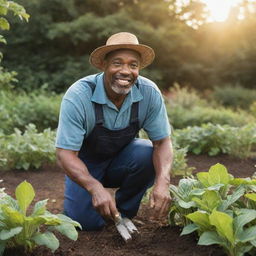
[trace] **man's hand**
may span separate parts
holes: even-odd
[[[99,184],[95,186],[91,192],[92,198],[92,203],[95,209],[105,218],[112,219],[114,220],[117,215],[119,214],[117,209],[116,206],[114,198],[111,195],[108,190],[104,188],[101,184]]]
[[[170,193],[169,190],[169,184],[155,184],[151,193],[150,198],[150,207],[154,209],[154,217],[160,219],[166,217],[168,213],[170,205],[171,199]]]

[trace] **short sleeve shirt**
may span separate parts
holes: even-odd
[[[118,130],[127,127],[130,119],[131,107],[134,102],[139,102],[139,124],[141,128],[145,130],[150,140],[154,141],[162,139],[170,135],[170,127],[163,98],[159,89],[152,81],[142,76],[138,76],[137,80],[138,88],[135,84],[125,99],[120,109],[117,108],[108,98],[106,94],[103,81],[104,73],[100,73],[94,75],[88,76],[81,79],[76,82],[68,89],[63,98],[61,104],[59,122],[57,132],[56,147],[75,151],[79,151],[83,142],[93,129],[95,125],[95,118],[94,103],[102,104],[103,109],[104,121],[104,126],[111,130]],[[88,82],[94,83],[96,86],[93,92]]]

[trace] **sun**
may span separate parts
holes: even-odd
[[[238,4],[242,0],[200,0],[205,3],[210,14],[208,20],[211,21],[215,21],[222,22],[226,20],[228,18],[231,7],[232,7]]]

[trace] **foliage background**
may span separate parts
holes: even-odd
[[[123,31],[129,31],[137,35],[141,43],[148,44],[156,50],[156,58],[153,64],[142,73],[155,81],[163,89],[167,89],[177,82],[182,85],[188,85],[198,89],[205,89],[228,84],[239,84],[244,87],[253,88],[256,83],[256,78],[254,74],[256,66],[256,48],[255,43],[256,35],[255,31],[256,19],[255,13],[250,13],[247,7],[248,1],[242,2],[246,15],[246,19],[240,20],[236,19],[237,9],[233,9],[228,20],[224,23],[203,23],[204,19],[203,4],[196,0],[191,0],[181,8],[177,9],[177,0],[111,0],[107,1],[101,0],[17,0],[19,4],[23,5],[31,16],[29,23],[24,26],[16,17],[9,17],[11,22],[12,30],[4,33],[9,45],[3,48],[4,56],[3,65],[9,69],[17,71],[19,82],[16,86],[28,91],[45,85],[51,90],[62,92],[72,83],[79,78],[98,71],[89,65],[88,56],[93,49],[104,44],[107,37],[116,32]],[[195,22],[193,27],[187,25],[188,20]],[[255,7],[256,3],[250,3]],[[196,24],[202,24],[196,28]]]

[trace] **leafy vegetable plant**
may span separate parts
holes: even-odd
[[[2,198],[0,206],[0,255],[2,255],[5,249],[9,247],[22,247],[27,251],[31,251],[38,245],[44,245],[54,252],[59,246],[59,242],[53,232],[54,231],[58,231],[72,240],[76,240],[78,237],[77,227],[81,228],[80,224],[74,221],[65,215],[59,214],[55,215],[46,210],[47,198],[46,200],[38,201],[33,208],[30,215],[27,215],[28,209],[35,196],[35,192],[31,184],[25,181],[18,185],[15,192],[16,200],[8,195]],[[44,231],[42,231],[42,227],[44,227]]]
[[[177,187],[171,184],[170,191],[174,199],[174,203],[170,210],[170,223],[184,226],[181,235],[189,234],[197,230],[199,237],[198,245],[208,245],[217,244],[222,246],[228,256],[243,256],[246,252],[254,254],[256,247],[256,179],[246,178],[235,178],[229,174],[224,165],[216,164],[210,168],[209,172],[198,172],[196,178],[186,178],[182,179]],[[183,220],[178,222],[173,216],[179,216],[178,220]]]

